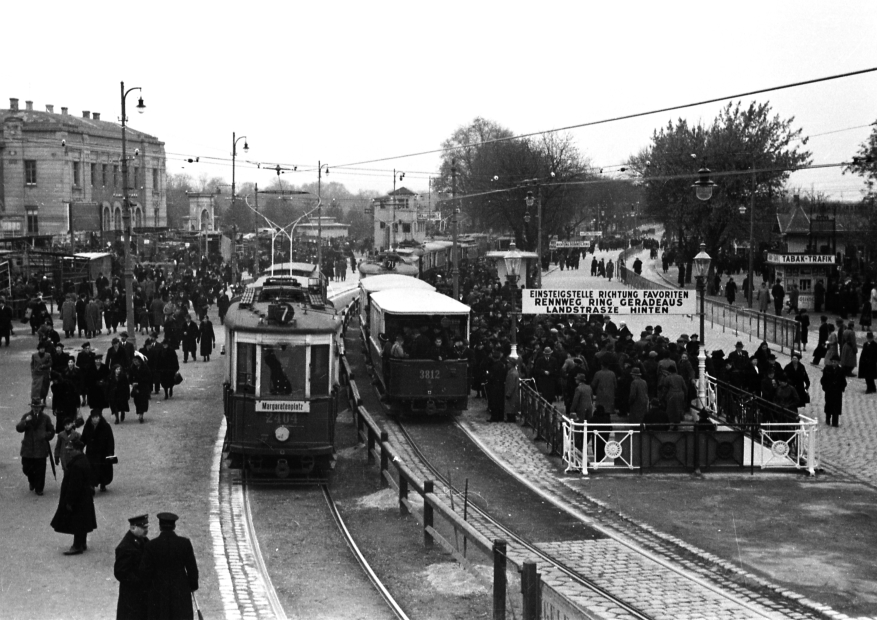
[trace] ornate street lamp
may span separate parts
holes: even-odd
[[[513,308],[511,314],[511,350],[509,359],[518,359],[516,335],[517,329],[516,325],[517,303],[517,285],[520,275],[520,270],[522,262],[522,254],[518,252],[514,240],[512,240],[508,250],[503,258],[506,268],[507,280],[512,291]]]
[[[705,243],[701,243],[700,247],[700,251],[694,258],[694,269],[697,282],[697,289],[700,300],[700,338],[698,360],[699,379],[698,382],[698,398],[702,407],[706,397],[706,375],[705,364],[706,360],[704,319],[705,311],[705,283],[711,261],[711,256],[705,252]]]
[[[699,177],[698,181],[692,184],[696,191],[696,197],[702,201],[708,201],[712,195],[713,189],[716,185],[710,178],[710,170],[704,167],[698,171]]]
[[[128,166],[126,129],[127,125],[126,110],[126,96],[134,90],[141,91],[141,87],[133,87],[126,91],[124,82],[121,82],[121,105],[122,153],[123,201],[125,224],[125,231],[123,247],[124,253],[124,271],[123,275],[125,286],[126,304],[126,330],[132,343],[136,348],[136,335],[133,299],[133,267],[130,246],[132,238],[131,206],[128,193]],[[137,111],[142,114],[145,110],[145,105],[141,95],[136,106]],[[135,150],[135,158],[138,151]]]

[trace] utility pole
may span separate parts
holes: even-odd
[[[748,281],[749,290],[746,292],[748,296],[749,307],[753,309],[754,283],[753,279],[754,275],[754,225],[755,197],[756,187],[756,179],[754,158],[753,157],[752,164],[750,203],[750,227],[749,244]]]
[[[458,216],[459,209],[456,203],[456,172],[455,159],[452,159],[452,165],[451,169],[452,179],[452,203],[453,207],[452,218],[452,273],[453,295],[455,300],[459,301],[459,264],[458,241]]]
[[[254,218],[254,254],[253,269],[251,275],[254,281],[258,275],[259,267],[259,248],[258,225],[258,194],[259,196],[258,184],[255,184],[255,195]]]

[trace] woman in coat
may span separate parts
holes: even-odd
[[[769,311],[771,301],[770,292],[765,282],[762,282],[761,286],[757,294],[757,298],[758,306],[760,312],[765,313]]]
[[[71,456],[66,468],[60,491],[58,508],[51,522],[52,527],[56,532],[75,536],[70,550],[63,553],[66,555],[77,555],[87,550],[87,534],[97,528],[93,497],[94,491],[91,483],[92,475],[89,460],[82,454],[83,442],[78,438],[71,441],[70,446]]]
[[[785,366],[784,371],[789,383],[795,390],[800,400],[800,406],[804,406],[810,402],[809,390],[810,384],[810,380],[808,375],[804,366],[800,361],[800,353],[794,352],[792,355],[792,360],[789,364]]]
[[[161,350],[157,352],[158,358],[157,363],[159,371],[161,385],[165,393],[165,400],[173,396],[174,378],[180,367],[178,357],[176,352],[170,345],[166,338],[161,345]]]
[[[638,424],[642,422],[649,408],[649,400],[648,387],[639,368],[635,367],[631,370],[632,380],[629,397],[629,422]]]
[[[106,458],[115,455],[114,435],[111,427],[103,417],[101,411],[92,409],[90,418],[84,426],[82,432],[82,441],[85,446],[85,454],[91,468],[91,487],[100,486],[100,492],[106,492],[106,486],[113,481],[113,464]]]
[[[61,312],[62,324],[65,336],[69,338],[73,336],[76,329],[76,321],[77,317],[76,312],[76,305],[72,298],[68,296],[61,307]]]
[[[101,411],[109,406],[107,398],[107,389],[110,376],[109,370],[104,363],[101,356],[95,356],[94,361],[94,365],[84,378],[88,405],[93,410],[97,410]]]
[[[111,370],[107,388],[107,397],[108,403],[115,420],[115,424],[119,424],[121,414],[121,421],[124,421],[126,412],[130,411],[129,405],[130,393],[130,385],[127,377],[124,371],[120,365],[116,364]]]
[[[866,380],[866,393],[873,393],[877,392],[877,386],[875,386],[875,379],[877,379],[877,341],[875,341],[873,333],[869,331],[866,335],[866,340],[862,347],[861,353],[859,357],[859,362],[858,377]]]
[[[829,335],[826,344],[826,349],[825,360],[835,359],[840,360],[840,354],[837,335],[834,330],[834,326],[829,324]]]
[[[52,364],[52,357],[46,350],[46,342],[40,341],[37,347],[37,352],[32,355],[31,362],[31,373],[32,377],[31,396],[32,399],[39,399],[44,402],[48,393],[50,382],[50,372]]]
[[[851,321],[843,333],[843,339],[840,358],[840,364],[846,376],[852,376],[857,364],[857,358],[858,350],[854,325]]]
[[[145,361],[140,352],[136,352],[131,371],[131,379],[132,385],[131,392],[139,422],[144,423],[144,415],[148,410],[149,402],[153,384],[153,378],[147,361]]]
[[[86,307],[86,317],[87,337],[92,338],[96,336],[101,330],[101,322],[102,304],[98,299],[92,298],[88,303]]]
[[[205,362],[210,361],[210,356],[215,346],[215,335],[212,322],[205,316],[201,321],[199,329],[200,354]]]
[[[520,393],[519,386],[520,374],[518,368],[518,358],[510,358],[509,361],[510,366],[505,378],[504,391],[504,414],[506,422],[515,422],[520,411]]]
[[[668,374],[660,380],[659,387],[659,393],[662,399],[666,404],[666,411],[669,421],[673,424],[677,424],[681,422],[685,413],[689,410],[689,404],[687,398],[687,388],[683,378],[678,375],[675,367],[671,366],[668,369]]]

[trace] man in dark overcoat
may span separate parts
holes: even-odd
[[[79,555],[87,549],[87,534],[97,528],[93,497],[94,492],[91,483],[91,468],[88,460],[82,452],[84,445],[79,438],[71,440],[69,447],[71,452],[61,487],[58,507],[51,523],[52,528],[58,533],[72,534],[74,538],[72,547],[64,555]]]
[[[0,297],[0,340],[5,339],[7,348],[9,346],[10,338],[13,327],[12,323],[13,317],[12,309],[6,303],[5,298]]]
[[[866,335],[866,340],[862,346],[859,361],[858,377],[866,380],[866,394],[877,392],[877,385],[875,385],[875,379],[877,379],[877,341],[875,341],[873,333],[869,331]]]
[[[188,538],[178,536],[175,532],[175,524],[178,519],[177,515],[170,513],[159,513],[157,517],[159,521],[160,533],[158,537],[148,542],[144,549],[140,572],[147,588],[148,612],[148,620],[189,620],[193,618],[192,598],[191,593],[197,591],[199,574],[196,560],[191,542]]]
[[[215,346],[215,335],[213,325],[206,315],[200,321],[199,331],[200,353],[204,361],[206,362],[210,361],[210,356]]]
[[[120,582],[116,616],[116,620],[147,620],[148,612],[148,602],[146,585],[140,573],[140,568],[145,547],[149,540],[147,536],[148,530],[148,515],[144,514],[129,518],[129,529],[115,550],[114,576]]]
[[[824,409],[826,425],[830,424],[835,427],[839,426],[839,417],[842,413],[843,401],[843,393],[847,385],[847,381],[843,370],[838,364],[838,360],[835,356],[826,360],[827,365],[823,371],[823,375],[820,382],[824,393]]]
[[[31,410],[23,416],[16,426],[17,432],[24,434],[21,444],[20,454],[23,472],[28,479],[30,490],[35,491],[37,495],[42,495],[45,483],[46,465],[46,459],[50,457],[50,442],[56,433],[50,417],[44,413],[44,406],[38,397],[31,400]]]
[[[184,363],[187,363],[189,355],[192,355],[193,362],[197,360],[197,345],[199,340],[200,334],[198,326],[192,322],[191,317],[187,315],[181,331],[181,341],[184,358]]]
[[[486,377],[487,383],[486,387],[488,411],[490,415],[489,421],[494,422],[502,422],[504,419],[504,398],[505,381],[507,373],[505,362],[502,357],[502,352],[498,347],[492,351],[491,356],[487,363],[487,368]]]
[[[542,354],[533,361],[532,372],[538,392],[550,403],[554,402],[556,395],[556,380],[560,369],[554,356],[551,347],[545,347]]]
[[[90,464],[92,477],[91,482],[93,487],[100,486],[100,492],[106,492],[106,486],[113,481],[113,465],[106,457],[115,455],[115,446],[112,428],[102,416],[102,410],[92,408],[90,417],[82,430],[82,439],[87,451],[86,455]]]

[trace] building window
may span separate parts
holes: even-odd
[[[91,162],[90,167],[91,185],[93,188],[96,184],[97,180],[97,164]]]
[[[81,172],[80,162],[75,162],[74,160],[73,165],[73,185],[78,188],[81,184],[81,180],[80,176]]]
[[[37,164],[36,160],[25,160],[25,181],[27,185],[36,185],[37,181]]]
[[[39,234],[38,215],[38,209],[35,207],[26,207],[26,213],[27,235],[34,235]]]
[[[158,191],[160,189],[159,184],[159,169],[155,167],[152,171],[152,183],[153,187],[152,187],[154,191]]]
[[[113,169],[113,187],[118,187],[119,183],[119,166],[114,164]]]
[[[411,231],[411,224],[409,223],[402,223],[402,229],[403,233],[410,233]]]
[[[119,230],[123,230],[122,225],[122,213],[121,208],[116,208],[114,212],[114,220],[113,229],[118,231]]]
[[[102,226],[102,230],[110,230],[111,228],[110,211],[109,207],[105,206],[103,210],[103,215],[101,224]]]
[[[106,188],[107,182],[107,172],[108,172],[107,168],[108,168],[107,164],[102,164],[102,186]]]
[[[3,237],[11,237],[20,236],[21,232],[21,221],[17,220],[3,220],[0,224],[0,234]]]

